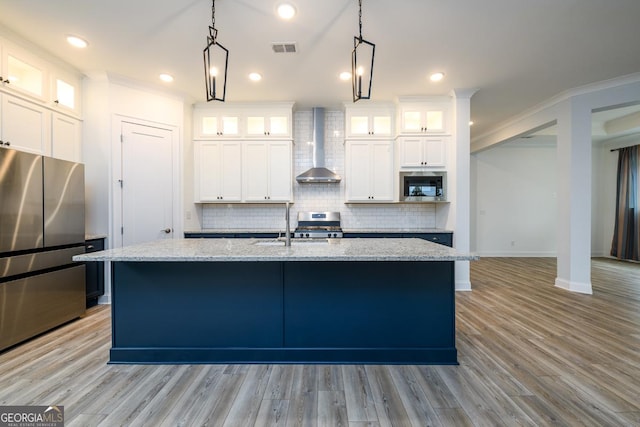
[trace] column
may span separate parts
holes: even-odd
[[[455,170],[448,173],[449,187],[455,188],[454,198],[450,213],[453,217],[454,235],[454,246],[456,250],[465,253],[470,252],[470,130],[469,126],[470,118],[470,100],[477,89],[453,89],[454,136],[455,152],[449,161],[449,165],[455,165]],[[460,291],[471,291],[471,286],[469,261],[455,261],[455,290]]]
[[[584,102],[580,102],[580,97],[573,97],[561,103],[558,110],[557,171],[557,194],[558,206],[557,229],[557,274],[555,286],[574,292],[591,294],[591,202],[592,192],[591,177],[592,163],[591,108]]]

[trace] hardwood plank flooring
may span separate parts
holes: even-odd
[[[460,366],[299,365],[107,365],[110,342],[110,307],[100,306],[90,309],[86,316],[0,354],[0,405],[65,405],[66,426],[281,426],[286,427],[345,426],[352,427],[545,425],[576,426],[640,426],[640,265],[605,259],[592,259],[592,295],[573,294],[553,286],[557,269],[554,258],[489,258],[471,263],[473,291],[456,293],[456,326]]]

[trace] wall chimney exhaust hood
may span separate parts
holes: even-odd
[[[340,176],[325,167],[324,162],[324,108],[313,108],[313,168],[310,169],[296,177],[296,181],[300,183],[338,183],[342,180]]]

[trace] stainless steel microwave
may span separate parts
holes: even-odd
[[[446,172],[400,172],[400,200],[407,202],[423,202],[446,201]]]

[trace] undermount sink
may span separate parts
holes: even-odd
[[[330,243],[339,243],[339,239],[291,239],[291,246],[301,246],[322,245],[326,245]],[[260,241],[256,241],[253,245],[262,246],[285,246],[285,239],[275,239],[277,240]]]

